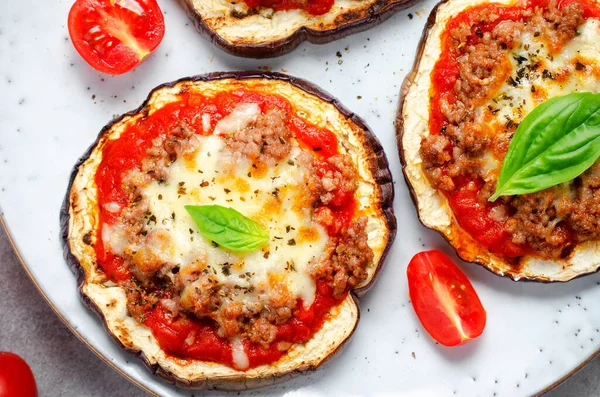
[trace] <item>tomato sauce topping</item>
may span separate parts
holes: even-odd
[[[157,305],[154,309],[145,314],[143,324],[149,327],[162,348],[166,353],[179,358],[207,361],[223,364],[233,367],[232,347],[227,339],[221,338],[217,335],[214,321],[209,319],[200,319],[191,316],[183,315],[173,318],[165,312],[161,305]],[[332,296],[332,290],[325,282],[317,281],[317,288],[315,300],[309,308],[304,308],[302,301],[298,301],[299,309],[295,316],[286,323],[277,326],[277,335],[275,341],[267,347],[244,340],[243,342],[249,362],[249,368],[272,363],[284,356],[286,352],[278,349],[278,342],[301,343],[307,342],[323,325],[327,319],[330,309],[341,304],[347,295],[337,299]]]
[[[524,18],[524,13],[537,7],[547,7],[550,0],[529,0],[525,4],[512,6],[493,4],[486,4],[469,7],[449,21],[442,36],[441,56],[435,64],[431,74],[431,92],[429,130],[431,134],[444,133],[449,123],[441,110],[442,98],[452,105],[457,99],[454,88],[459,76],[459,66],[458,59],[462,54],[462,49],[452,45],[450,32],[463,24],[471,27],[471,32],[466,45],[477,45],[486,32],[490,32],[503,21],[515,21]],[[466,178],[454,180],[456,187],[455,191],[445,191],[444,193],[460,226],[475,239],[496,254],[508,257],[517,257],[529,253],[529,246],[512,243],[510,234],[504,231],[506,222],[494,220],[490,215],[494,207],[504,205],[500,203],[478,203],[477,194],[483,184],[482,180],[470,180]],[[600,6],[591,0],[561,0],[557,7],[562,8],[568,4],[578,1],[584,12],[584,18],[600,18]],[[476,19],[482,10],[487,10],[489,14],[499,16],[495,20],[482,23]]]
[[[313,15],[321,15],[327,13],[332,7],[334,3],[334,0],[309,0],[305,1],[293,0],[243,0],[250,7],[259,7],[259,6],[271,8],[277,11],[282,11],[298,9],[302,9]]]
[[[219,93],[213,97],[206,97],[197,93],[186,92],[181,94],[180,100],[170,103],[140,119],[126,128],[118,139],[107,142],[103,149],[103,156],[95,177],[97,188],[99,212],[99,225],[95,248],[98,264],[108,278],[116,282],[131,280],[133,276],[122,259],[105,249],[102,239],[102,225],[116,223],[120,213],[106,210],[104,204],[115,203],[122,208],[128,204],[128,198],[121,181],[130,171],[140,166],[154,139],[162,135],[168,135],[178,124],[181,119],[189,120],[196,131],[203,131],[201,114],[211,114],[211,131],[219,120],[231,113],[239,103],[257,103],[263,114],[275,106],[289,114],[288,126],[303,148],[312,150],[315,155],[318,175],[335,168],[325,160],[338,154],[338,142],[334,133],[305,121],[296,115],[290,102],[279,95],[267,95],[244,90]],[[159,304],[143,315],[143,324],[149,327],[163,350],[171,356],[220,363],[233,367],[232,347],[227,339],[220,338],[216,332],[216,325],[213,320],[184,315],[173,318],[164,311]],[[276,340],[268,347],[244,341],[251,368],[276,361],[286,354],[277,348],[278,342],[300,343],[308,341],[323,325],[331,308],[340,305],[347,295],[339,299],[333,298],[331,289],[325,282],[317,281],[315,301],[309,308],[304,308],[300,300],[296,315],[287,323],[279,325]],[[330,204],[317,209],[329,208],[345,224],[350,224],[357,204],[352,193],[339,190]],[[339,234],[340,229],[331,229],[327,232],[332,236]]]

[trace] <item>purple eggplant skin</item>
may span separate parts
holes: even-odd
[[[71,174],[66,195],[60,210],[60,230],[63,255],[67,264],[76,276],[81,299],[87,307],[98,315],[104,327],[117,344],[140,359],[151,372],[168,383],[184,389],[239,391],[265,387],[292,379],[308,371],[314,371],[321,365],[339,353],[353,334],[360,319],[360,307],[358,298],[366,293],[373,285],[384,264],[396,235],[397,225],[393,210],[394,188],[388,161],[380,142],[367,125],[364,120],[346,108],[334,97],[308,81],[280,73],[256,71],[244,71],[240,72],[218,72],[181,79],[160,85],[152,90],[145,101],[137,108],[114,119],[101,130],[97,139],[78,160]],[[85,272],[79,261],[72,252],[69,243],[69,209],[71,205],[72,186],[80,167],[89,157],[103,135],[107,133],[113,125],[128,116],[132,116],[143,111],[154,92],[166,87],[172,87],[181,82],[212,81],[221,79],[268,79],[277,82],[287,82],[335,106],[340,113],[352,121],[364,131],[364,144],[371,148],[373,154],[369,159],[369,166],[380,189],[380,203],[389,233],[387,246],[383,252],[374,275],[368,284],[350,292],[358,311],[358,318],[354,328],[348,337],[316,367],[309,365],[280,373],[275,376],[254,379],[250,381],[236,376],[222,377],[217,380],[202,380],[194,382],[181,378],[155,363],[151,363],[142,351],[125,346],[110,330],[101,309],[83,293],[82,288],[85,282]],[[82,237],[84,243],[89,244],[89,236]]]
[[[353,34],[364,31],[376,26],[390,18],[397,11],[405,9],[419,2],[421,0],[378,0],[368,8],[360,10],[351,10],[337,17],[331,25],[321,25],[322,29],[314,29],[306,27],[302,27],[286,37],[268,42],[246,43],[233,43],[224,38],[208,25],[194,8],[191,0],[179,0],[184,7],[199,32],[208,40],[225,52],[235,56],[260,59],[278,57],[289,53],[305,41],[315,44],[326,44]]]

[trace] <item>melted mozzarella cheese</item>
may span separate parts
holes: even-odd
[[[488,180],[494,177],[496,170],[500,168],[500,164],[498,160],[489,152],[483,154],[482,160],[480,164],[481,169],[484,171],[482,175],[485,180]]]
[[[500,94],[489,103],[492,107],[494,102],[500,104],[498,115],[500,119],[505,121],[510,119],[518,123],[539,104],[550,98],[574,92],[583,91],[600,92],[600,79],[592,72],[598,69],[598,54],[600,54],[600,21],[593,19],[588,19],[578,30],[578,35],[571,40],[559,54],[553,55],[549,54],[547,45],[540,37],[536,37],[530,32],[523,32],[522,37],[522,43],[509,54],[515,72],[500,90]],[[531,66],[539,64],[535,69]]]
[[[219,121],[215,127],[214,134],[231,134],[244,129],[245,128],[257,119],[261,112],[260,107],[255,103],[242,103],[237,105],[235,109],[228,115]]]
[[[210,132],[211,122],[211,118],[209,114],[203,114],[202,117],[202,121],[203,131],[205,134]]]
[[[290,156],[269,169],[264,175],[252,176],[251,162],[227,163],[231,157],[222,137],[212,135],[199,138],[199,148],[194,156],[180,156],[169,168],[169,178],[164,182],[154,181],[143,189],[143,194],[150,204],[149,211],[157,219],[146,226],[149,235],[160,231],[162,236],[168,236],[170,247],[168,251],[169,262],[182,268],[192,265],[200,258],[205,258],[207,267],[220,282],[233,284],[247,289],[251,287],[258,294],[267,293],[274,282],[285,282],[290,292],[303,300],[306,306],[313,304],[316,285],[306,269],[323,251],[328,240],[325,230],[319,225],[312,222],[310,209],[302,205],[306,192],[304,188],[304,169],[298,166],[295,159],[302,152],[296,142]],[[269,232],[270,240],[262,249],[248,253],[233,252],[214,245],[200,234],[196,225],[183,206],[215,204],[233,208],[259,223]],[[298,232],[307,228],[314,232],[311,239],[303,238]]]
[[[483,107],[494,111],[495,117],[492,123],[495,130],[504,129],[506,125],[511,123],[518,124],[539,104],[553,97],[580,91],[600,92],[600,87],[598,54],[600,54],[600,21],[589,18],[578,30],[578,35],[571,40],[559,54],[550,54],[547,45],[541,37],[536,37],[530,32],[523,32],[521,39],[521,44],[509,52],[509,58],[513,65],[513,72],[510,79],[503,84],[496,96],[488,101]],[[486,158],[484,166],[488,175],[499,172],[501,165],[500,161],[493,162],[488,159],[493,157],[490,152]]]
[[[105,245],[106,249],[117,255],[123,255],[126,246],[128,241],[123,228],[120,224],[113,225],[109,225],[105,223],[102,226],[102,239]]]
[[[233,362],[236,368],[242,370],[246,370],[249,366],[249,359],[247,354],[244,348],[242,341],[240,337],[234,337],[231,342]]]

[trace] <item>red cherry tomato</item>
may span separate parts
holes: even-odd
[[[413,257],[408,266],[407,271],[410,298],[414,309],[425,330],[437,341],[446,346],[453,346],[465,343],[477,337],[483,332],[486,322],[486,313],[476,292],[464,273],[442,252],[434,250],[419,253]]]
[[[37,390],[35,380],[32,372],[29,366],[22,358],[15,354],[7,352],[0,352],[0,397],[37,397]]]
[[[160,43],[164,35],[165,28],[163,15],[156,0],[77,0],[71,8],[68,19],[68,26],[70,37],[77,51],[84,59],[89,64],[98,71],[113,75],[121,74],[128,71],[142,62]]]

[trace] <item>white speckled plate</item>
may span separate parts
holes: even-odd
[[[395,210],[399,221],[399,234],[388,261],[375,287],[362,301],[362,319],[354,337],[341,354],[318,371],[274,387],[253,393],[264,395],[312,396],[345,395],[479,396],[515,396],[539,393],[570,373],[600,348],[600,275],[593,275],[562,284],[517,283],[493,275],[476,265],[462,264],[488,311],[488,325],[481,338],[463,347],[445,348],[435,344],[421,328],[408,301],[405,268],[413,254],[428,247],[451,251],[440,237],[420,225],[402,177],[396,148],[393,122],[402,80],[412,65],[415,49],[427,16],[435,3],[430,0],[400,13],[379,27],[321,47],[304,43],[294,53],[278,59],[257,61],[237,58],[222,53],[197,34],[176,1],[160,0],[166,19],[167,33],[157,52],[133,72],[115,78],[96,73],[79,58],[68,38],[66,20],[71,1],[43,2],[31,0],[3,0],[0,21],[0,204],[3,218],[28,271],[57,313],[85,343],[125,376],[147,390],[162,395],[187,395],[153,376],[136,358],[121,350],[105,332],[95,314],[86,309],[79,299],[75,278],[63,260],[60,244],[58,215],[73,164],[112,117],[137,107],[155,85],[181,77],[221,70],[255,69],[265,66],[310,80],[337,96],[349,108],[365,118],[385,146],[396,182]]]

